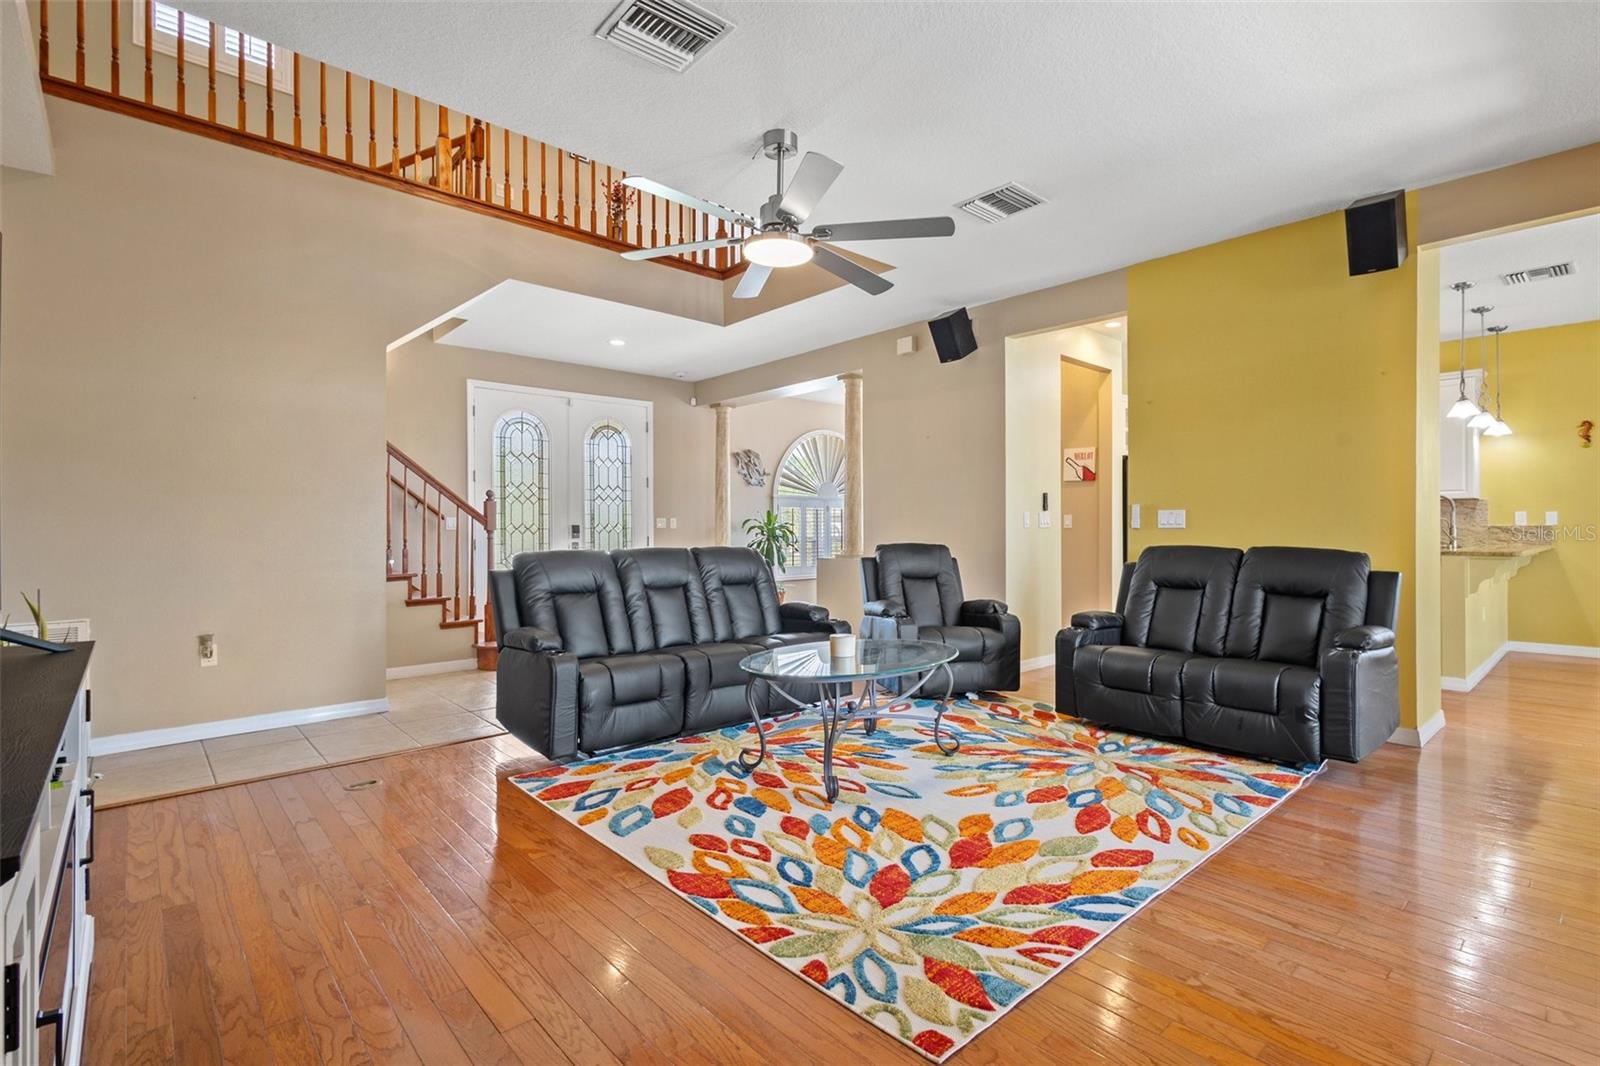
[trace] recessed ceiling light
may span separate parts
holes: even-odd
[[[625,345],[626,341],[620,338],[613,338],[609,340],[609,344],[614,347],[621,347]]]
[[[1123,323],[1119,320],[1110,320],[1102,323],[1103,328],[1121,328]]]

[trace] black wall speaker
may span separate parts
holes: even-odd
[[[1350,276],[1357,276],[1396,268],[1405,261],[1407,254],[1407,228],[1403,190],[1359,200],[1345,210],[1348,261]]]
[[[943,317],[930,321],[928,324],[940,363],[948,363],[962,359],[977,349],[971,321],[965,308],[961,308]]]

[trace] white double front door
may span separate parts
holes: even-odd
[[[469,423],[469,477],[473,500],[492,489],[496,500],[494,568],[504,568],[518,552],[575,548],[609,550],[651,544],[652,406],[649,402],[552,391],[473,380],[468,383]]]

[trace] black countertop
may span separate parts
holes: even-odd
[[[68,652],[52,653],[19,646],[0,647],[0,884],[16,873],[25,841],[38,807],[39,798],[48,783],[75,696],[81,686],[92,653],[93,641],[73,644]]]

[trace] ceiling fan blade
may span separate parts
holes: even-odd
[[[820,240],[842,241],[936,237],[944,237],[953,235],[955,228],[954,220],[947,216],[930,217],[815,226],[811,235]]]
[[[734,209],[690,195],[647,178],[631,176],[622,180],[623,184],[649,194],[666,199],[737,224],[754,227],[759,226],[753,218]]]
[[[733,294],[734,299],[750,299],[758,297],[774,268],[753,263],[748,265],[742,276],[740,281]]]
[[[836,179],[842,170],[842,165],[827,157],[815,152],[808,152],[803,158],[780,202],[778,210],[802,223],[810,215]]]
[[[738,239],[719,238],[709,240],[643,249],[636,249],[621,253],[622,257],[629,260],[645,260],[687,252],[724,247],[738,243]]]
[[[820,244],[813,244],[814,256],[812,262],[838,277],[873,295],[878,295],[888,291],[893,284],[863,267]]]

